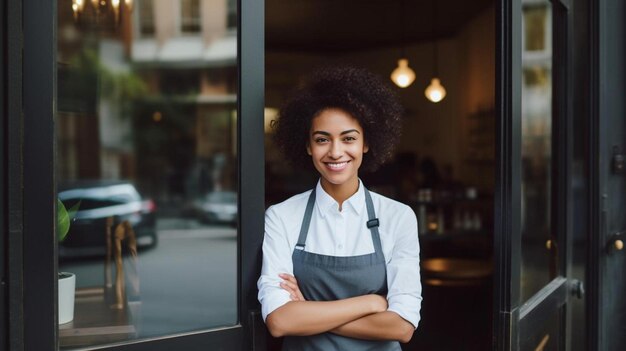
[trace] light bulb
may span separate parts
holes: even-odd
[[[432,78],[430,85],[425,89],[425,96],[431,101],[435,103],[439,102],[440,101],[446,96],[446,92],[445,88],[441,85],[440,80],[437,78]]]
[[[83,0],[73,0],[72,4],[72,8],[75,21],[76,20],[78,20],[78,16],[80,12],[82,12],[84,5],[84,4]]]
[[[408,60],[403,58],[403,59],[398,60],[398,66],[391,74],[391,80],[397,85],[402,88],[405,88],[412,84],[415,79],[415,74],[413,70],[408,66]]]
[[[120,0],[111,0],[111,5],[113,9],[115,15],[116,23],[119,19],[120,3]]]

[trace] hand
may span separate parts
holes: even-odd
[[[372,302],[372,305],[373,313],[378,313],[387,311],[388,306],[388,302],[385,296],[383,296],[375,294],[371,294],[367,296],[369,296]]]
[[[281,288],[289,292],[292,301],[306,301],[301,292],[298,285],[296,278],[289,274],[283,273],[278,275],[284,280],[280,284]]]

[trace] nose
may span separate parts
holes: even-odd
[[[343,148],[340,142],[333,142],[331,145],[330,150],[329,148],[328,156],[333,159],[340,159],[343,155]]]

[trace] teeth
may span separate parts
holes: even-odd
[[[340,163],[327,163],[327,165],[331,168],[337,168],[337,169],[342,167],[346,165],[347,163],[348,162],[344,162]]]

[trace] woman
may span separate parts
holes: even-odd
[[[267,209],[263,254],[263,266],[258,285],[263,317],[272,335],[276,337],[284,336],[283,350],[400,350],[399,342],[409,341],[420,319],[421,289],[419,270],[419,249],[416,216],[408,206],[368,191],[358,177],[360,169],[372,171],[389,158],[399,137],[402,110],[394,95],[378,77],[364,70],[349,67],[318,71],[289,101],[282,109],[275,130],[276,142],[289,161],[298,166],[313,166],[321,177],[315,188]]]

